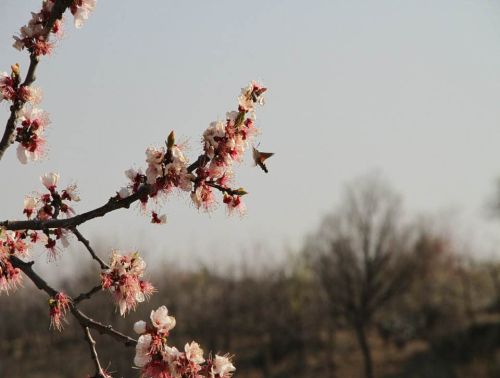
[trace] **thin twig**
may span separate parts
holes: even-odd
[[[222,192],[232,196],[235,195],[241,195],[241,189],[233,189],[219,185],[213,182],[207,181],[209,182],[206,182],[207,185],[216,189],[217,189]]]
[[[124,344],[126,346],[134,346],[138,343],[136,340],[116,330],[110,325],[106,325],[95,320],[89,317],[78,309],[74,304],[70,309],[71,312],[81,325],[89,327],[96,330],[101,334],[105,334],[111,337],[117,341]]]
[[[75,303],[70,303],[70,310],[74,317],[76,318],[80,325],[92,328],[96,330],[101,334],[105,334],[122,343],[126,346],[135,346],[138,342],[136,340],[116,330],[110,325],[106,325],[91,318],[78,309]],[[39,289],[46,292],[49,296],[54,297],[58,292],[47,284],[47,282],[42,278],[32,269],[33,261],[25,262],[15,256],[11,256],[10,260],[13,266],[20,269]]]
[[[81,326],[84,330],[85,338],[89,345],[92,361],[93,359],[96,369],[96,374],[91,378],[107,378],[108,376],[104,371],[101,366],[97,352],[95,347],[96,343],[94,339],[92,337],[89,327],[85,326]]]
[[[97,285],[87,292],[83,293],[74,298],[73,299],[73,303],[77,304],[82,301],[88,299],[89,299],[96,293],[102,290],[102,285]]]
[[[83,236],[80,232],[76,227],[70,229],[73,233],[82,244],[86,247],[93,259],[97,261],[102,269],[105,270],[105,269],[109,269],[109,267],[95,252],[90,245],[90,242],[86,239]]]

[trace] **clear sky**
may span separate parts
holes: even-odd
[[[63,182],[78,181],[82,201],[75,207],[82,212],[102,204],[127,181],[123,172],[130,167],[144,167],[145,147],[160,144],[173,128],[179,139],[189,140],[189,155],[193,160],[200,151],[200,135],[209,123],[234,108],[239,89],[252,79],[260,79],[269,89],[266,106],[257,112],[261,149],[277,152],[268,165],[271,172],[267,175],[245,162],[237,171],[236,182],[247,189],[248,214],[244,218],[226,217],[223,207],[209,215],[197,212],[186,197],[173,196],[163,207],[169,222],[163,226],[154,226],[137,211],[120,211],[80,228],[89,238],[110,239],[117,248],[142,248],[151,254],[189,261],[212,253],[215,259],[232,258],[257,245],[298,247],[304,235],[314,230],[323,215],[338,202],[344,182],[377,168],[403,196],[410,212],[438,211],[444,208],[459,209],[473,225],[482,224],[482,207],[500,171],[500,1],[433,0],[379,1],[338,0],[174,1],[98,1],[96,10],[81,31],[69,24],[54,54],[40,63],[37,84],[44,89],[42,107],[51,114],[48,158],[40,163],[21,166],[12,147],[1,162],[2,179],[0,188],[1,218],[21,218],[23,195],[40,188],[38,176],[48,171],[59,171]],[[12,63],[19,62],[25,73],[28,56],[12,48],[12,36],[39,6],[40,1],[0,0],[0,71],[7,71]],[[8,105],[0,104],[0,119],[8,119]]]

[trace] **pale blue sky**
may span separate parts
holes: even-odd
[[[151,144],[160,145],[172,128],[180,139],[189,139],[191,159],[198,155],[200,135],[209,123],[234,108],[239,89],[251,79],[259,79],[269,87],[266,106],[258,112],[261,148],[275,152],[266,175],[245,162],[237,172],[236,180],[251,193],[246,199],[249,210],[246,218],[226,217],[223,207],[210,215],[196,212],[186,197],[173,196],[163,207],[170,221],[164,226],[153,226],[137,211],[121,211],[82,227],[87,236],[101,239],[112,237],[117,248],[138,247],[163,256],[206,256],[208,245],[218,258],[233,257],[256,244],[299,246],[304,235],[314,230],[322,216],[338,202],[344,182],[378,168],[402,195],[411,213],[458,207],[473,225],[481,224],[481,209],[500,170],[500,2],[451,0],[413,1],[296,1],[290,0],[232,1],[98,1],[96,10],[81,31],[66,23],[66,34],[53,55],[40,64],[37,84],[43,88],[45,97],[41,106],[51,114],[49,158],[41,163],[21,167],[12,148],[0,163],[4,178],[0,190],[2,201],[1,219],[20,217],[23,195],[40,188],[38,177],[46,171],[59,171],[63,180],[77,180],[83,201],[76,208],[81,212],[102,204],[127,181],[123,173],[130,166],[144,166],[144,149]],[[38,9],[40,1],[0,0],[0,71],[6,71],[13,62],[27,68],[27,55],[11,48],[13,33],[29,19],[29,11]],[[7,119],[8,106],[1,104],[0,119]]]

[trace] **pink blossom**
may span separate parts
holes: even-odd
[[[60,179],[60,175],[56,173],[52,172],[42,175],[40,179],[43,185],[51,192],[55,191],[56,188],[59,180]]]
[[[139,337],[136,347],[136,352],[134,360],[134,364],[138,367],[143,367],[151,361],[151,355],[149,354],[150,344],[151,346],[152,336],[149,334],[144,334]]]
[[[174,317],[168,315],[168,310],[166,306],[162,306],[157,309],[151,312],[150,318],[153,325],[160,333],[168,333],[171,329],[175,327],[176,321]]]
[[[223,202],[227,205],[228,210],[230,214],[234,212],[234,211],[238,212],[241,216],[245,214],[246,212],[246,207],[244,203],[239,195],[232,195],[226,194],[225,193]]]
[[[17,93],[18,98],[22,101],[25,102],[29,102],[32,104],[38,104],[41,102],[42,98],[42,93],[40,88],[36,87],[28,86],[24,86],[24,85],[19,88],[19,89]]]
[[[10,75],[5,72],[0,72],[0,102],[3,100],[11,101],[15,99],[16,97],[16,92],[15,85],[14,81]]]
[[[27,236],[26,232],[16,231],[3,231],[0,227],[0,259],[4,257],[6,258],[11,255],[15,255],[19,257],[24,257],[28,255],[29,249],[29,244],[25,240]]]
[[[211,210],[215,204],[215,197],[212,188],[205,184],[200,184],[191,194],[191,198],[196,207],[199,209],[201,208],[207,211]]]
[[[2,257],[0,252],[0,293],[3,292],[9,293],[10,290],[14,290],[21,285],[22,277],[21,272],[19,268],[15,268],[10,261],[5,255]]]
[[[206,361],[203,357],[203,351],[199,345],[199,344],[193,341],[190,343],[186,343],[184,348],[186,357],[188,360],[196,364],[201,364]]]
[[[25,196],[23,213],[26,214],[27,218],[30,219],[37,206],[38,202],[38,198],[29,196]]]
[[[59,292],[53,297],[49,299],[49,303],[51,323],[51,328],[54,328],[60,331],[62,330],[62,321],[70,307],[71,300],[68,296],[61,292]]]
[[[118,306],[121,316],[125,314],[136,307],[137,303],[143,302],[146,299],[155,291],[154,287],[147,281],[140,279],[143,275],[146,265],[137,252],[132,253],[128,255],[122,255],[114,251],[111,258],[110,264],[110,268],[105,271],[101,274],[102,284],[103,289],[109,290],[113,295],[115,302]]]
[[[64,200],[74,201],[76,202],[80,201],[80,196],[79,198],[77,186],[76,184],[72,184],[62,191],[61,198]]]
[[[229,377],[232,375],[231,373],[236,370],[234,366],[231,362],[228,356],[222,356],[216,355],[214,360],[213,363],[212,371],[212,375],[217,375],[220,377],[225,377],[223,378]]]
[[[74,15],[74,24],[76,28],[81,28],[86,20],[88,19],[90,14],[94,9],[96,5],[96,0],[74,0],[70,8],[71,13]]]
[[[47,113],[39,109],[26,107],[25,106],[19,119],[21,126],[16,128],[16,141],[19,142],[17,153],[18,158],[22,164],[26,164],[29,160],[34,161],[38,160],[43,156],[45,148],[45,139],[43,134],[50,121],[49,120]]]
[[[147,182],[150,184],[155,184],[157,177],[163,175],[163,163],[165,156],[165,150],[162,148],[158,149],[154,147],[149,147],[146,151],[146,162],[148,163],[148,167],[146,171]]]
[[[263,93],[266,92],[267,89],[262,86],[254,81],[252,81],[249,85],[241,90],[241,94],[238,99],[240,108],[246,111],[254,111],[254,103],[258,103],[259,105],[263,105],[264,103]]]

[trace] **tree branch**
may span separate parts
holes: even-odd
[[[128,347],[130,346],[134,346],[138,343],[136,340],[116,330],[110,325],[106,325],[95,320],[89,317],[82,312],[74,305],[69,309],[81,325],[89,327],[94,329],[101,334],[105,334],[109,336]]]
[[[108,376],[104,371],[101,366],[97,352],[95,347],[96,343],[91,334],[90,331],[89,327],[86,327],[82,326],[82,327],[84,331],[86,341],[88,342],[91,354],[91,357],[94,362],[96,369],[96,374],[91,378],[107,378]]]
[[[90,290],[88,292],[82,293],[73,299],[73,303],[77,304],[82,301],[86,299],[90,299],[94,294],[102,290],[102,285],[98,284],[100,285],[98,285],[94,287]]]
[[[60,228],[71,229],[87,221],[98,217],[102,217],[112,211],[123,208],[129,208],[131,204],[148,195],[151,188],[151,186],[147,184],[143,184],[136,193],[122,199],[111,198],[105,205],[90,211],[65,219],[32,220],[22,221],[4,221],[0,222],[0,226],[8,230],[41,230],[55,228]]]
[[[86,247],[93,259],[97,261],[102,269],[105,270],[105,269],[109,269],[109,267],[95,252],[90,245],[90,242],[86,239],[83,236],[80,232],[75,226],[71,230],[75,235],[80,242]]]
[[[91,318],[82,312],[77,308],[76,303],[71,302],[70,305],[70,310],[81,326],[96,329],[101,334],[105,334],[122,343],[126,346],[134,346],[138,343],[136,340],[116,330],[110,325],[105,325]],[[47,284],[32,268],[34,261],[25,262],[15,256],[11,256],[10,260],[13,266],[20,269],[39,289],[46,292],[51,297],[55,296],[58,292]]]
[[[23,101],[19,99],[16,99],[10,108],[11,113],[7,121],[3,136],[0,142],[0,160],[1,160],[6,150],[14,141],[14,134],[16,122],[24,105]],[[54,5],[49,20],[42,33],[45,38],[48,38],[53,26],[57,19],[60,19],[65,11],[71,4],[72,0],[58,0]],[[30,55],[30,64],[24,81],[20,86],[29,86],[37,79],[35,74],[39,61],[39,57],[32,52]]]

